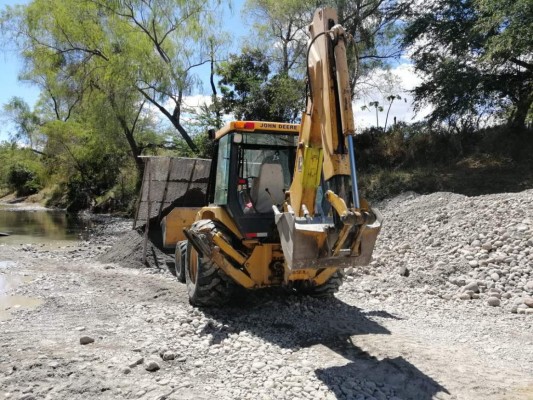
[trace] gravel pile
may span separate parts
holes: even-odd
[[[410,290],[414,288],[447,300],[475,301],[491,307],[501,307],[514,313],[533,314],[533,189],[522,192],[469,197],[450,193],[437,193],[422,196],[411,193],[406,193],[380,205],[384,218],[384,226],[377,245],[372,265],[360,271],[347,271],[351,277],[360,283],[359,287],[368,292],[375,292],[383,297],[395,293]],[[380,283],[372,279],[365,280],[365,275],[381,275],[385,277]]]
[[[160,250],[148,239],[146,247],[146,264],[143,263],[144,235],[141,231],[136,230],[132,230],[121,234],[114,241],[113,245],[102,254],[97,257],[97,261],[104,263],[115,263],[125,267],[138,268],[143,268],[147,266],[162,269],[167,269],[167,263],[174,260]]]

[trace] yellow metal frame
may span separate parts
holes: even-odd
[[[300,124],[258,121],[231,121],[215,133],[215,137],[217,140],[231,132],[236,131],[250,132],[259,131],[263,132],[266,131],[277,132],[277,133],[298,135],[300,131]],[[252,124],[254,128],[251,128]]]
[[[204,219],[208,219],[218,221],[227,228],[240,239],[244,239],[234,221],[230,216],[223,208],[215,206],[211,207],[204,207],[199,210],[196,216],[196,221]]]
[[[163,241],[163,246],[167,248],[175,247],[178,242],[186,239],[182,229],[189,227],[195,220],[197,214],[201,207],[176,207],[166,216],[165,216],[161,222]]]

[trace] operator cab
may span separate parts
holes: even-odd
[[[215,181],[210,184],[210,202],[225,208],[232,217],[244,237],[250,239],[259,239],[265,242],[276,241],[278,233],[274,220],[273,204],[280,208],[285,199],[285,192],[289,190],[292,180],[299,129],[300,125],[280,123],[237,121],[229,124],[217,132],[215,138],[216,159],[213,159],[211,177]]]

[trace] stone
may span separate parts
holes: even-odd
[[[150,372],[154,372],[160,369],[159,363],[154,360],[150,360],[145,363],[145,370],[146,370]]]
[[[252,365],[252,369],[259,370],[265,367],[267,365],[263,362],[257,361],[259,362],[253,362]]]
[[[470,294],[466,293],[462,293],[457,297],[461,300],[470,300],[471,298]]]
[[[480,290],[479,289],[477,282],[473,281],[463,287],[464,292],[472,290],[474,293],[479,293]]]
[[[127,374],[131,373],[131,369],[129,368],[124,368],[123,370],[123,374],[127,375]]]
[[[137,366],[138,365],[139,365],[143,364],[144,360],[144,358],[142,357],[138,359],[137,360],[130,364],[129,363],[129,368],[133,368]]]
[[[399,269],[399,275],[401,276],[408,277],[410,273],[409,269],[405,266],[401,266]]]
[[[162,358],[165,361],[169,361],[174,360],[176,356],[174,352],[170,351],[167,351],[163,353]]]
[[[500,299],[496,297],[489,297],[487,300],[487,304],[491,306],[495,307],[500,305]]]
[[[93,343],[95,341],[92,337],[86,336],[84,336],[80,338],[80,343],[81,345],[85,345]]]
[[[524,304],[531,308],[533,308],[533,298],[529,297],[525,297],[527,298],[524,298],[523,303]]]

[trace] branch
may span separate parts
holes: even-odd
[[[511,57],[513,58],[508,59],[512,62],[529,70],[529,71],[533,71],[533,64],[523,61],[515,57]]]

